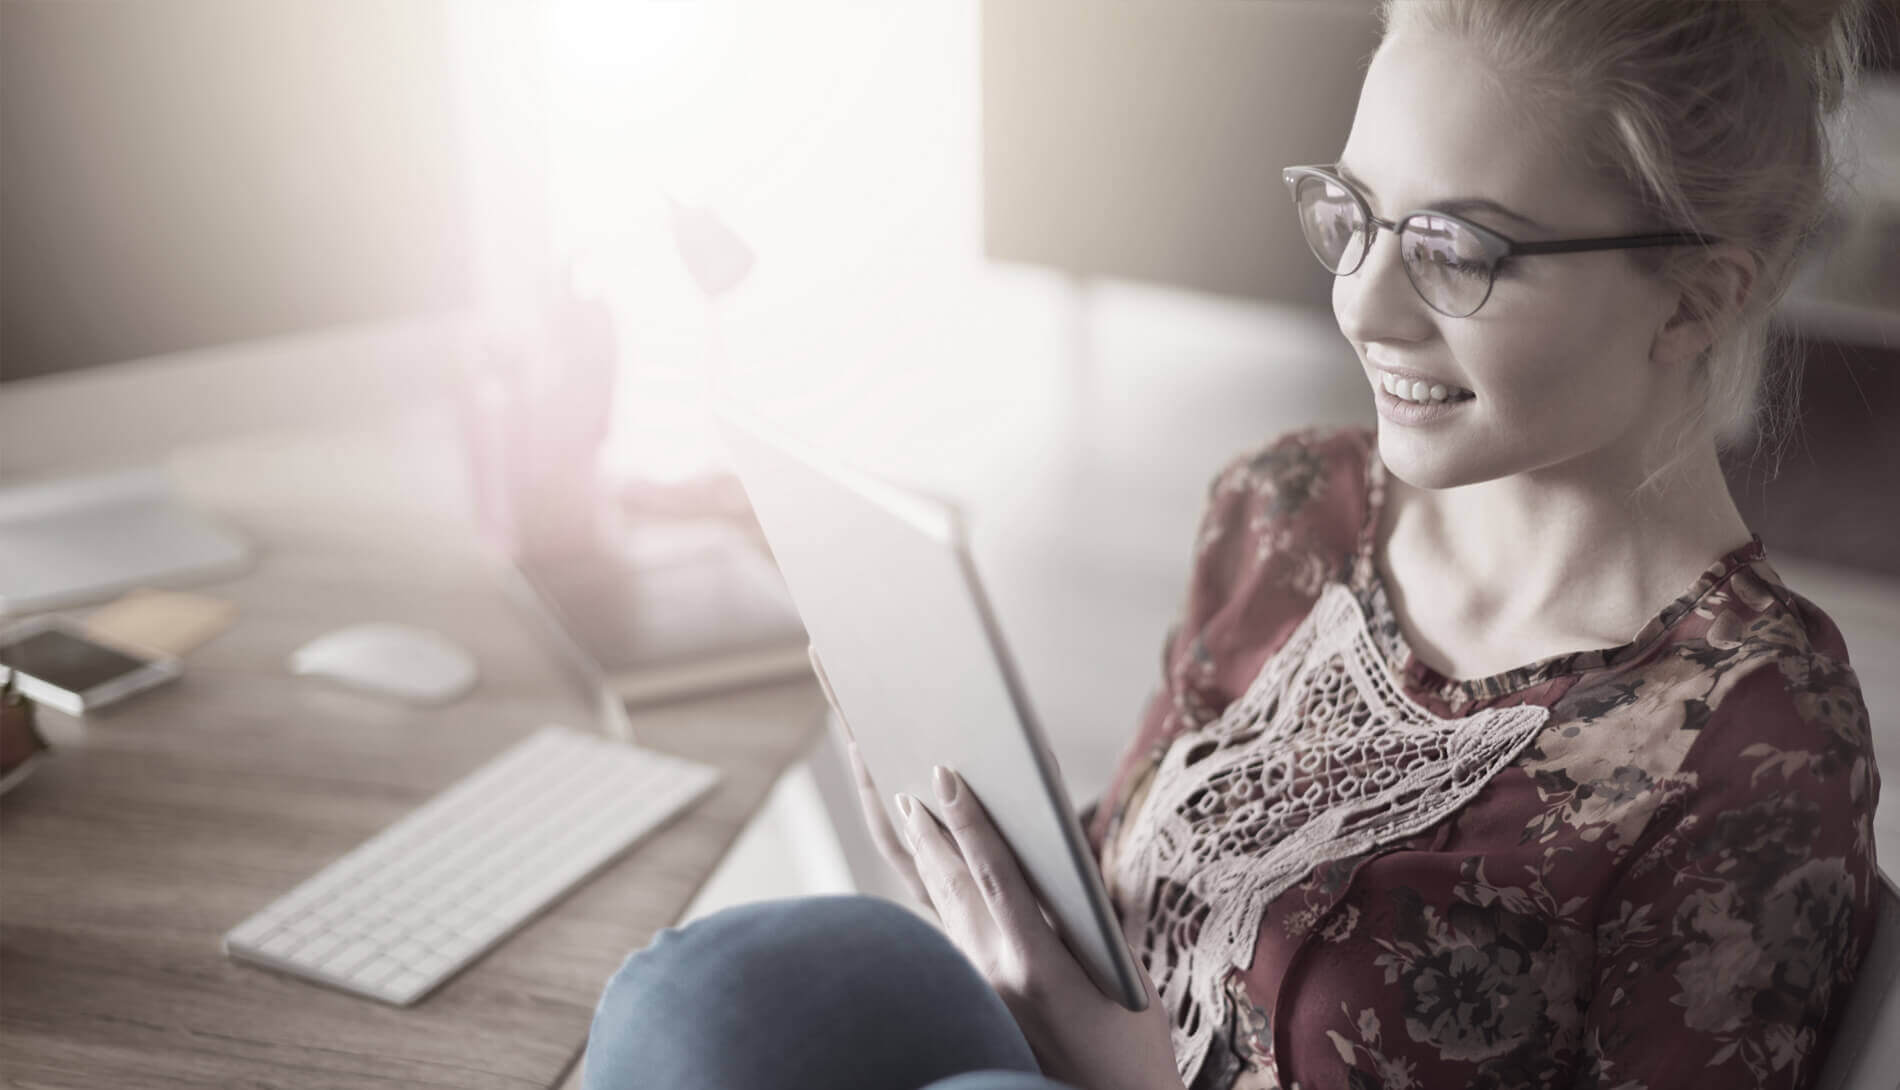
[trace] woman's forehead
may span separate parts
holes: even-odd
[[[1385,39],[1369,67],[1350,135],[1339,160],[1366,186],[1377,213],[1385,218],[1446,199],[1486,197],[1531,219],[1572,229],[1591,224],[1612,225],[1618,220],[1616,200],[1591,173],[1577,166],[1575,119],[1529,105],[1531,96],[1513,93],[1509,77],[1492,72],[1483,54],[1463,41],[1430,32],[1403,30]]]

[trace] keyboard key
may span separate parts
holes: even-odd
[[[278,928],[278,921],[274,918],[260,914],[251,918],[230,933],[230,939],[244,945],[251,945],[259,943],[273,933]]]
[[[426,925],[415,932],[415,938],[426,946],[433,948],[444,945],[454,940],[456,934],[455,930],[439,922]]]
[[[327,974],[348,975],[359,966],[376,959],[381,953],[380,947],[368,942],[357,942],[341,948],[317,966]]]
[[[324,927],[323,921],[313,916],[303,915],[291,919],[285,923],[284,930],[300,936],[312,936],[322,931]]]
[[[351,975],[352,981],[366,988],[373,988],[406,969],[404,965],[392,957],[384,956],[357,968]]]
[[[304,936],[280,931],[256,947],[262,953],[273,958],[287,958],[305,943]]]
[[[391,1002],[404,1006],[412,1002],[436,983],[436,979],[413,971],[405,971],[385,982],[378,991],[370,993],[379,998],[386,998]]]
[[[441,956],[427,958],[409,967],[410,971],[431,979],[446,977],[460,962],[460,958]]]
[[[334,934],[327,933],[317,936],[299,949],[299,960],[313,966],[320,964],[334,951],[343,945],[343,940]]]

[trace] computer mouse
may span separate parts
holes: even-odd
[[[382,694],[418,704],[438,704],[454,700],[469,692],[478,676],[477,664],[468,652],[439,633],[409,625],[379,622],[353,625],[320,636],[292,653],[287,664],[294,674],[323,678],[351,688]]]

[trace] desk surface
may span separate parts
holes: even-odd
[[[787,765],[817,737],[825,705],[814,684],[793,683],[635,713],[632,723],[640,744],[719,765],[727,777],[716,791],[414,1008],[396,1009],[229,960],[219,946],[224,931],[545,722],[597,728],[594,708],[504,589],[493,560],[468,530],[446,429],[426,424],[393,432],[235,442],[174,457],[171,470],[186,496],[257,543],[260,561],[247,575],[201,589],[240,604],[237,624],[187,657],[184,679],[78,721],[50,713],[43,718],[56,752],[0,805],[0,1082],[38,1086],[171,1086],[175,1085],[553,1087],[580,1052],[598,990],[623,957],[677,918]],[[472,696],[445,708],[422,710],[328,688],[285,672],[284,657],[308,638],[345,624],[374,618],[433,626],[465,644],[481,662],[482,680]]]

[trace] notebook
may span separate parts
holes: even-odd
[[[659,701],[809,674],[806,633],[784,583],[765,548],[737,525],[714,519],[655,522],[623,531],[611,545],[524,554],[514,560],[521,577],[565,636],[598,671],[604,683],[620,699],[631,704]]]

